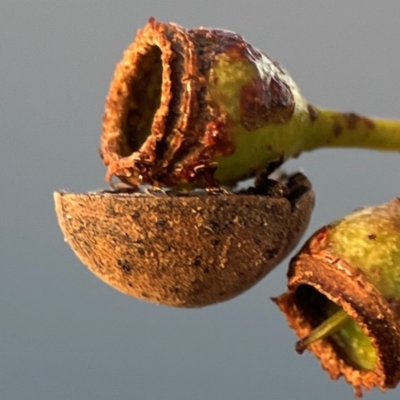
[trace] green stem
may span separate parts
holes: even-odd
[[[353,113],[346,113],[324,109],[315,109],[316,118],[309,118],[309,115],[301,111],[297,112],[291,120],[284,124],[270,124],[250,132],[238,123],[232,132],[236,147],[235,154],[217,159],[219,165],[215,175],[222,183],[235,182],[250,175],[248,171],[257,172],[262,171],[269,163],[280,159],[285,160],[298,155],[304,151],[309,151],[321,148],[333,147],[340,148],[361,148],[377,150],[396,151],[400,152],[400,120],[389,120],[359,116]]]
[[[308,346],[316,341],[323,339],[338,331],[350,318],[346,312],[342,309],[340,309],[316,328],[307,336],[297,342],[295,347],[297,352],[301,355],[308,347]]]
[[[324,109],[318,109],[318,115],[315,121],[311,123],[310,130],[306,137],[305,150],[312,150],[323,147],[345,147],[362,148],[391,151],[400,151],[400,121],[365,117],[352,113],[345,113]]]

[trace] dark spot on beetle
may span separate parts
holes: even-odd
[[[168,223],[167,224],[167,220],[163,219],[159,219],[156,221],[156,225],[162,228],[165,228],[166,227]]]
[[[272,151],[272,146],[270,145],[267,146],[267,151]]]
[[[264,252],[264,258],[267,260],[269,260],[275,257],[276,255],[276,250],[274,249],[268,249],[268,250]]]
[[[209,221],[209,223],[210,227],[213,232],[218,231],[220,228],[220,226],[218,222],[216,221],[213,220]]]
[[[258,78],[254,79],[242,87],[240,97],[241,124],[249,131],[257,129],[270,123],[285,123],[290,120],[294,112],[295,104],[293,95],[288,85],[277,77],[270,77],[269,81]]]
[[[226,292],[222,291],[219,293],[220,298],[221,297],[222,297],[226,295]]]
[[[173,293],[179,293],[180,289],[177,287],[173,287],[169,290]]]
[[[135,220],[139,219],[140,215],[141,214],[137,211],[136,211],[132,213],[131,216],[132,219]]]
[[[150,297],[148,293],[144,292],[141,292],[141,296],[146,298]]]
[[[200,267],[201,265],[201,256],[196,256],[193,261],[192,264],[192,265],[196,267]]]
[[[139,255],[143,256],[145,255],[145,251],[142,247],[138,247],[137,250],[137,251],[139,254]]]
[[[262,241],[260,239],[256,238],[253,239],[253,240],[256,245],[259,246],[261,245]]]
[[[211,240],[211,244],[215,247],[219,245],[220,244],[220,240],[219,239],[215,239],[215,238]]]
[[[340,124],[336,122],[335,124],[334,122],[333,128],[333,132],[335,137],[338,137],[342,132],[343,128]]]
[[[117,260],[117,265],[126,273],[131,273],[132,268],[129,263],[125,260]]]
[[[373,240],[375,240],[377,236],[375,235],[377,234],[370,234],[369,236],[368,234],[368,239]]]
[[[92,247],[90,242],[86,240],[83,240],[82,243],[83,243],[83,247],[87,249],[87,250],[91,250],[91,246]],[[80,229],[75,231],[75,234],[79,234],[83,229]]]
[[[319,113],[316,107],[315,107],[308,103],[307,108],[310,120],[313,122],[317,120],[319,115]]]
[[[204,268],[204,273],[209,273],[210,271],[208,267]]]
[[[111,216],[116,216],[116,213],[114,209],[113,205],[107,205],[107,214],[109,214]]]
[[[135,286],[130,282],[128,282],[128,286],[132,288]]]

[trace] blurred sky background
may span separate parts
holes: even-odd
[[[150,304],[124,296],[95,278],[78,260],[64,241],[56,221],[52,197],[55,190],[86,191],[104,187],[104,169],[97,153],[104,102],[114,67],[135,35],[151,15],[164,22],[174,21],[186,27],[203,25],[233,30],[280,62],[291,74],[310,102],[327,107],[400,119],[400,2],[396,0],[338,0],[334,1],[256,0],[170,1],[0,0],[0,263],[0,398],[6,400],[117,400],[121,399],[200,400],[287,399],[332,400],[352,398],[352,389],[342,381],[331,382],[310,353],[299,356],[294,351],[295,336],[270,298],[285,291],[288,259],[253,289],[229,302],[197,310],[174,309]],[[361,206],[380,203],[400,195],[400,158],[398,154],[356,150],[320,150],[285,164],[288,171],[303,170],[313,183],[317,196],[317,204],[307,236],[324,224]],[[400,389],[383,394],[376,390],[365,395],[366,399],[399,399]]]

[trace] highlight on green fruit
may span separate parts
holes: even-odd
[[[295,82],[277,62],[248,43],[239,35],[227,30],[200,28],[187,30],[173,23],[162,24],[152,18],[127,49],[115,70],[106,102],[100,152],[107,169],[107,180],[115,176],[131,186],[146,184],[171,187],[185,185],[204,187],[232,186],[240,180],[255,176],[259,173],[303,152],[325,147],[354,147],[396,151],[400,150],[400,121],[378,119],[323,109],[310,104],[301,94]]]
[[[367,389],[377,387],[383,390],[396,387],[400,379],[400,197],[378,206],[363,208],[317,231],[291,261],[288,273],[288,291],[274,300],[286,317],[289,324],[300,338],[296,345],[296,350],[301,354],[307,349],[320,359],[323,368],[334,380],[342,376],[354,386],[356,396],[362,396],[362,388]]]

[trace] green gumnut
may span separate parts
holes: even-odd
[[[359,210],[332,224],[327,230],[327,241],[330,253],[339,255],[347,260],[352,267],[362,271],[370,283],[374,285],[383,297],[392,304],[400,299],[400,200],[396,199],[392,202],[373,207],[369,207]],[[361,368],[368,369],[373,369],[376,363],[376,353],[371,341],[358,324],[336,305],[332,303],[327,311],[327,320],[317,328],[305,340],[299,341],[301,350],[316,340],[331,335],[333,340],[340,346],[354,364]]]
[[[330,376],[335,379],[344,376],[346,380],[354,385],[356,395],[360,396],[362,387],[369,389],[376,386],[383,390],[397,386],[400,378],[400,197],[390,202],[356,211],[340,220],[322,228],[313,235],[291,262],[288,274],[288,291],[274,300],[286,316],[290,325],[301,339],[296,343],[296,350],[300,353],[307,349],[314,353]]]
[[[277,165],[303,152],[323,147],[356,147],[400,151],[400,122],[368,118],[352,113],[343,113],[315,107],[307,102],[290,76],[280,65],[235,33],[219,29],[202,28],[187,30],[175,24],[163,24],[151,19],[125,52],[122,61],[117,65],[107,98],[100,149],[101,156],[108,169],[107,180],[115,175],[130,185],[149,184],[163,186],[174,186],[185,184],[200,186],[234,185],[240,180],[255,176],[272,165]]]
[[[332,251],[347,258],[351,265],[355,266],[364,272],[368,279],[391,304],[400,299],[400,200],[395,201],[378,206],[365,208],[350,215],[334,225],[330,231],[329,237]],[[333,339],[341,346],[355,364],[362,368],[373,369],[376,363],[376,353],[371,341],[354,320],[348,318],[345,324],[333,335]]]

